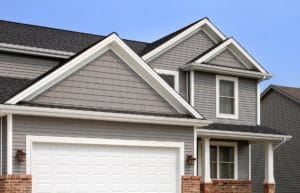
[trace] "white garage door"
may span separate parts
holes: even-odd
[[[98,145],[67,144],[51,143],[33,143],[31,153],[31,172],[33,176],[33,193],[104,193],[177,193],[179,189],[178,183],[180,178],[179,171],[179,152],[177,148],[145,147],[120,146]]]

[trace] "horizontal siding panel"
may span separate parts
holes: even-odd
[[[143,80],[112,51],[108,51],[93,61],[82,68],[32,100],[33,103],[51,104],[76,107],[82,107],[117,110],[127,110],[141,112],[159,113],[176,115],[179,113]]]
[[[185,146],[185,155],[189,155],[193,154],[193,128],[191,127],[168,126],[162,125],[136,124],[124,123],[111,122],[68,119],[48,118],[25,116],[14,116],[13,148],[14,150],[18,148],[25,149],[26,141],[26,135],[50,136],[69,137],[94,138],[116,139],[135,140],[163,141],[184,142]],[[25,165],[18,163],[14,158],[13,168],[13,172],[18,173],[25,173]],[[185,166],[185,175],[193,175],[193,167]]]
[[[181,67],[207,50],[215,45],[215,44],[202,30],[198,32],[189,37],[163,53],[149,62],[150,65],[155,68],[171,70],[177,70]]]
[[[0,52],[0,76],[12,77],[19,78],[25,78],[32,79],[37,77],[49,70],[56,65],[62,61],[60,60],[51,58],[43,57],[36,57],[25,55],[15,54],[11,54]]]

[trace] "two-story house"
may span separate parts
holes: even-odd
[[[149,43],[122,39],[115,33],[103,36],[82,33],[4,21],[0,21],[0,64],[1,162],[0,190],[5,193],[12,192],[66,192],[70,193],[81,192],[132,192],[197,193],[227,193],[251,193],[251,144],[265,144],[265,174],[264,185],[265,193],[274,192],[275,188],[273,169],[273,144],[291,137],[268,127],[260,126],[260,109],[259,86],[260,82],[272,76],[233,38],[228,38],[206,17],[156,41]]]

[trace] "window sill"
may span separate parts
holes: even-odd
[[[237,115],[227,114],[218,114],[217,113],[216,118],[231,119],[238,119],[238,115],[236,114]]]

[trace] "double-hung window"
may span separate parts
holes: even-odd
[[[179,72],[177,71],[165,70],[159,69],[155,69],[155,71],[159,74],[161,78],[165,80],[169,85],[170,86],[178,92],[179,92]]]
[[[235,143],[211,143],[210,150],[210,161],[211,171],[210,169],[212,179],[237,179],[237,144]]]
[[[221,118],[238,119],[238,78],[233,77],[221,76],[217,75],[216,78],[216,116],[217,118]]]

